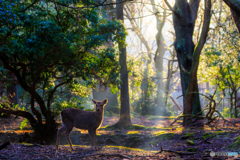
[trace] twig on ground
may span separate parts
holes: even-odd
[[[36,146],[44,148],[42,145],[35,143],[27,145],[25,144],[21,144],[22,146],[29,147],[35,147]]]

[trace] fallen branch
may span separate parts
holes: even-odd
[[[0,146],[0,150],[1,150],[9,145],[10,145],[10,141],[9,141],[7,142],[6,142],[1,145]]]
[[[35,145],[33,146],[37,146],[43,148],[45,148],[43,146],[37,143],[32,143]]]
[[[21,144],[22,146],[27,147],[35,147],[36,146],[44,148],[42,145],[35,143],[31,144]]]
[[[120,154],[107,154],[98,153],[94,154],[91,154],[78,156],[70,157],[73,158],[80,158],[94,156],[102,156],[100,157],[105,156],[110,156],[123,158],[132,159],[130,157]]]
[[[182,112],[170,125],[169,127],[171,127],[175,122],[181,118],[182,118]]]
[[[188,152],[178,151],[169,150],[163,149],[161,146],[161,150],[157,153],[156,154],[162,153],[164,150],[164,152],[168,152],[175,153],[181,155],[192,155],[196,153],[192,152]]]
[[[169,96],[175,105],[179,110],[183,112],[182,108],[178,105],[178,103],[174,100],[172,96],[171,95]]]

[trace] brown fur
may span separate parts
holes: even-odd
[[[58,150],[58,146],[60,141],[60,136],[64,131],[68,141],[69,145],[70,143],[70,148],[73,150],[71,141],[69,137],[70,132],[72,131],[73,127],[81,129],[87,129],[89,134],[91,138],[92,149],[93,149],[95,145],[95,149],[98,149],[96,141],[96,130],[101,126],[103,119],[104,107],[107,103],[108,101],[109,100],[105,99],[102,101],[97,101],[92,99],[92,100],[95,105],[95,111],[85,111],[78,109],[74,108],[70,108],[64,109],[61,113],[61,117],[63,126],[59,129],[57,135],[56,147]]]

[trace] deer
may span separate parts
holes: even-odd
[[[98,148],[96,140],[96,131],[101,125],[103,120],[104,108],[108,101],[108,99],[107,98],[102,101],[97,101],[93,99],[92,100],[92,101],[95,106],[95,111],[85,111],[80,109],[72,108],[67,108],[62,111],[60,115],[61,116],[62,126],[58,131],[57,133],[56,148],[58,150],[59,143],[60,141],[60,137],[63,132],[65,132],[65,135],[70,146],[70,149],[73,150],[72,144],[69,135],[74,127],[80,129],[87,129],[91,139],[91,148],[93,151],[95,147],[96,151]]]

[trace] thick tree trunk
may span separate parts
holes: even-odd
[[[122,82],[121,84],[120,97],[121,104],[120,111],[120,115],[119,120],[116,125],[118,127],[116,128],[121,128],[128,127],[132,125],[131,121],[130,112],[129,94],[128,87],[128,78],[127,63],[126,59],[127,57],[126,48],[122,46],[119,46],[120,55],[119,56],[119,60],[121,68],[120,71],[120,78]],[[116,11],[117,15],[117,19],[119,20],[122,20],[124,23],[123,10],[124,3],[120,3],[118,4],[117,5]],[[117,2],[122,2],[122,0],[118,0]]]
[[[195,46],[192,39],[195,20],[192,19],[192,15],[190,7],[187,1],[181,0],[177,1],[176,2],[174,8],[175,11],[180,10],[179,15],[180,14],[182,18],[177,17],[174,13],[173,16],[173,22],[176,35],[176,39],[174,43],[175,49],[177,53],[178,62],[180,71],[181,84],[182,88],[183,100],[184,111],[183,114],[195,114],[201,111],[200,101],[199,96],[198,94],[194,94],[193,102],[192,106],[187,108],[186,105],[186,96],[185,96],[188,91],[188,88],[190,80],[189,72],[191,71],[192,63],[192,59]],[[195,86],[195,92],[198,92],[198,86],[196,81]],[[186,120],[185,118],[184,121]]]
[[[193,92],[198,92],[197,73],[201,51],[206,41],[209,29],[210,22],[211,16],[211,0],[205,0],[204,23],[203,23],[201,35],[196,47],[195,46],[192,39],[195,22],[197,16],[197,12],[199,7],[199,0],[190,0],[190,3],[186,0],[176,0],[176,2],[173,10],[173,22],[176,35],[176,39],[174,44],[177,54],[180,71],[182,90],[184,98],[183,97],[184,112],[183,110],[184,115],[197,114],[201,109],[199,97],[199,94]],[[184,123],[190,117],[186,116],[184,118]],[[183,123],[187,126],[188,124]]]

